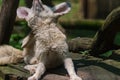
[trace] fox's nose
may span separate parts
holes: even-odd
[[[38,5],[39,4],[40,5],[41,4],[41,0],[40,1],[38,0],[33,0],[33,5]]]

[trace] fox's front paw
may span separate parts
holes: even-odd
[[[29,71],[31,73],[29,74],[34,74],[35,72],[35,68],[29,65],[27,65],[23,68]]]
[[[74,76],[70,77],[70,80],[82,80],[82,78],[78,76]]]

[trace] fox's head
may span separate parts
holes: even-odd
[[[60,4],[56,5],[58,6],[52,7],[52,8],[47,6],[43,4],[41,0],[33,0],[33,4],[31,8],[23,7],[19,7],[17,10],[17,16],[22,19],[25,19],[31,27],[31,24],[33,26],[37,24],[35,23],[48,23],[52,21],[55,21],[58,17],[67,13],[71,10],[70,4],[66,2],[64,2]]]

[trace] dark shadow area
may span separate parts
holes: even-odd
[[[120,69],[110,65],[106,64],[106,63],[95,60],[86,60],[80,59],[82,60],[74,60],[75,65],[78,69],[79,68],[92,65],[100,67],[105,69],[115,74],[116,75],[120,75]],[[82,64],[82,65],[81,66],[81,64]],[[84,64],[84,65],[83,66],[83,64]]]
[[[108,58],[111,59],[112,59],[120,62],[120,54],[116,54],[114,53]]]
[[[52,74],[50,73],[55,74],[62,75],[66,75],[67,73],[66,68],[65,70],[64,65],[61,65],[57,67],[52,69],[48,69],[46,73],[47,74]]]

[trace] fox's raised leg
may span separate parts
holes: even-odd
[[[42,54],[46,52],[46,48],[42,48],[45,46],[41,46],[39,42],[37,40],[36,42],[36,46],[35,50],[36,48],[34,56],[31,58],[30,63],[31,64],[38,64],[39,63],[38,59],[41,57],[42,58],[44,58],[44,54]]]
[[[29,34],[29,35],[24,38],[22,42],[22,46],[20,47],[25,48],[27,46],[33,46],[33,45],[35,41],[34,35],[31,31]]]
[[[30,32],[29,35],[24,38],[22,42],[22,46],[21,46],[23,49],[23,56],[25,56],[27,58],[26,56],[30,57],[27,55],[29,55],[33,56],[30,54],[33,54],[34,50],[33,51],[34,47],[33,44],[34,46],[35,42],[34,36],[32,32]]]
[[[71,58],[65,58],[64,60],[64,64],[67,71],[70,77],[70,80],[81,80],[83,79],[78,76],[77,75],[74,68],[74,65]]]
[[[33,49],[25,48],[23,50],[24,62],[27,64],[29,64],[31,59],[32,59],[34,55],[33,52],[34,54]]]

